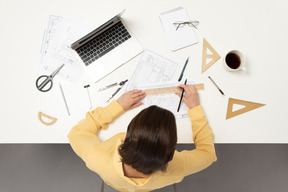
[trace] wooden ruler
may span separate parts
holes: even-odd
[[[166,94],[178,92],[182,92],[182,88],[176,87],[164,87],[166,88],[161,88],[149,89],[143,90],[146,94],[147,95],[153,95]],[[194,86],[195,86],[197,90],[204,90],[204,84],[194,84]]]

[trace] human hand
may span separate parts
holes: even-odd
[[[182,99],[187,106],[188,106],[190,110],[191,109],[199,105],[200,105],[199,97],[197,89],[192,85],[187,85],[189,84],[185,85],[180,85],[177,87],[183,88],[185,90],[186,94],[186,96],[185,97],[184,94]],[[177,92],[175,94],[179,96],[180,97],[181,97],[181,93]]]
[[[139,90],[135,89],[125,93],[116,100],[122,107],[125,111],[127,111],[134,108],[139,106],[143,104],[143,102],[137,102],[140,100],[144,98],[145,98],[146,95],[144,91],[143,93],[142,90]]]

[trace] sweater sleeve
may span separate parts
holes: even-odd
[[[99,130],[106,129],[109,123],[110,123],[124,112],[124,110],[116,101],[112,101],[108,106],[104,107],[99,107],[92,111],[88,112],[87,111],[86,118],[80,121],[77,125],[72,128],[68,135],[68,138],[70,142],[71,146],[77,155],[81,157],[84,161],[87,159],[89,150],[94,146],[101,142],[97,135],[96,135]]]
[[[184,158],[185,164],[185,171],[184,176],[186,176],[202,170],[206,168],[212,164],[213,162],[217,160],[214,144],[214,135],[201,106],[200,105],[190,110],[189,109],[188,113],[191,120],[192,126],[193,135],[193,139],[196,149],[192,150],[186,150],[181,152]]]

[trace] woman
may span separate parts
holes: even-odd
[[[182,99],[189,108],[188,113],[192,123],[193,139],[196,149],[183,151],[179,152],[175,150],[177,139],[177,133],[175,119],[174,115],[169,111],[156,106],[152,106],[143,110],[133,118],[129,125],[126,133],[120,133],[105,141],[101,142],[97,136],[97,131],[107,128],[108,124],[118,117],[124,112],[143,104],[140,100],[147,96],[140,90],[133,90],[124,94],[118,99],[113,101],[106,107],[99,107],[94,110],[87,113],[86,118],[79,122],[70,132],[68,136],[73,149],[83,160],[88,168],[100,175],[103,180],[117,190],[122,191],[149,191],[167,186],[176,183],[181,182],[184,177],[204,169],[213,163],[217,159],[214,146],[214,135],[200,104],[197,89],[192,85],[179,85],[185,90],[186,94]],[[180,97],[181,93],[175,93]]]

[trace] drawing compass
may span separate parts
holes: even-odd
[[[121,89],[128,80],[128,79],[124,81],[121,81],[119,84],[120,86],[112,95],[106,102],[109,102]]]

